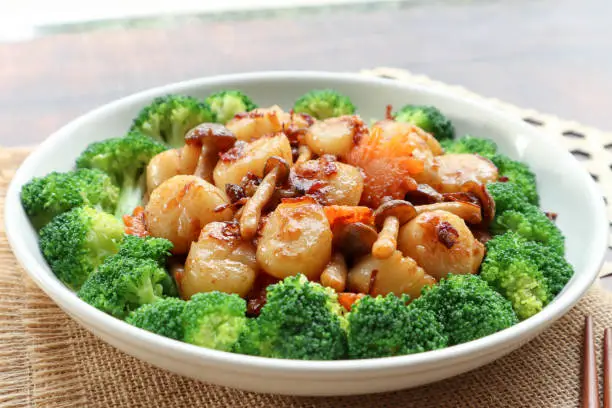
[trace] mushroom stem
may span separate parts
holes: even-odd
[[[234,219],[239,221],[242,216],[244,210],[244,206],[243,206],[239,208],[234,215]]]
[[[298,157],[296,160],[295,164],[297,164],[305,162],[311,159],[312,157],[312,152],[308,146],[306,145],[300,145],[298,149]]]
[[[348,269],[344,258],[341,253],[336,253],[325,268],[321,275],[320,280],[322,286],[329,287],[339,293],[345,291],[348,273]]]
[[[397,247],[397,239],[399,231],[400,223],[398,218],[394,216],[388,216],[385,220],[377,239],[372,248],[372,255],[378,259],[385,259],[391,256]]]
[[[263,208],[270,199],[275,191],[277,178],[279,173],[279,167],[276,167],[266,175],[258,187],[254,195],[250,198],[247,201],[243,208],[242,214],[240,218],[240,232],[243,239],[252,239],[255,235],[257,231],[261,215],[261,212]]]
[[[199,156],[197,165],[194,174],[208,182],[213,183],[213,172],[216,162],[218,150],[203,144],[201,147],[201,151]]]
[[[440,210],[446,211],[455,215],[463,219],[468,223],[473,224],[480,224],[482,221],[481,207],[471,203],[456,201],[452,202],[445,202],[426,205],[414,206],[418,214],[431,211]]]

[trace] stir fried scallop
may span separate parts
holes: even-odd
[[[478,271],[484,255],[484,245],[474,238],[473,234],[462,219],[455,215],[446,211],[437,210],[420,214],[402,227],[399,232],[398,247],[403,254],[412,258],[429,274],[437,279],[442,279],[450,273],[455,274],[473,274]]]
[[[252,288],[259,269],[256,259],[255,248],[252,242],[242,240],[238,224],[234,222],[211,222],[202,229],[198,241],[193,243],[189,252],[180,284],[181,295],[184,299],[188,299],[193,295],[200,292],[218,291],[228,293],[235,293],[243,297],[247,295]]]
[[[213,174],[214,184],[221,189],[225,189],[226,185],[231,184],[240,185],[243,178],[250,174],[259,177],[263,177],[265,166],[268,159],[274,156],[282,158],[290,165],[293,164],[291,146],[288,139],[284,133],[277,133],[261,137],[249,143],[242,141],[236,142],[235,146],[221,156],[214,170]]]
[[[153,157],[149,162],[146,171],[147,190],[149,194],[165,181],[176,175],[191,175],[194,173],[198,163],[199,151],[191,146],[187,145],[182,148],[170,149],[162,152]]]
[[[301,273],[340,292],[345,290],[376,295],[407,294],[415,299],[423,288],[450,274],[476,273],[484,255],[484,246],[475,239],[465,221],[478,226],[482,221],[484,211],[478,195],[472,194],[478,187],[497,178],[497,169],[490,161],[474,154],[445,154],[438,141],[430,134],[411,124],[387,119],[378,122],[369,130],[358,116],[341,116],[315,121],[306,115],[286,113],[278,105],[238,114],[224,126],[205,124],[195,128],[186,136],[187,146],[160,154],[150,162],[148,176],[151,199],[145,211],[148,227],[152,235],[166,237],[175,244],[174,253],[189,253],[182,280],[183,296],[215,290],[246,296],[259,270],[279,280]],[[431,204],[414,206],[404,199],[425,190],[437,194]],[[211,170],[214,186],[204,181],[207,171],[198,171],[204,161]],[[368,217],[349,215],[359,209],[368,209]],[[203,159],[199,153],[206,142],[210,153]],[[226,186],[232,194],[232,206],[225,197]],[[239,209],[231,223],[226,223],[234,215],[232,209]],[[218,159],[213,171],[209,163]],[[197,174],[193,176],[180,176],[176,174]]]
[[[363,190],[363,176],[360,170],[353,166],[343,163],[335,161],[333,156],[324,156],[316,160],[309,160],[305,162],[296,164],[293,168],[290,175],[290,181],[293,187],[302,193],[313,197],[320,203],[326,205],[341,205],[354,206],[359,203]]]
[[[165,238],[172,242],[174,246],[172,252],[176,254],[183,254],[188,252],[191,243],[197,240],[202,228],[212,221],[224,221],[232,219],[232,211],[229,207],[229,202],[223,191],[211,184],[195,176],[185,175],[179,175],[168,179],[152,192],[148,203],[145,208],[145,219],[148,230],[152,236]]]
[[[238,115],[227,123],[226,127],[235,134],[238,140],[250,142],[263,136],[285,131],[290,128],[295,130],[308,128],[313,120],[305,115],[288,113],[283,111],[279,106],[275,105],[268,108],[261,108]]]
[[[462,186],[469,182],[475,182],[481,185],[498,180],[498,171],[495,165],[489,160],[481,156],[473,154],[445,154],[436,158],[438,178],[436,188],[443,193],[449,193],[461,191]]]
[[[301,273],[307,276],[311,280],[317,280],[330,260],[332,253],[332,231],[322,206],[309,197],[299,199],[285,200],[269,216],[261,232],[257,247],[257,260],[262,269],[272,276],[281,279]]]
[[[378,259],[370,255],[363,258],[352,267],[348,274],[348,286],[350,290],[360,293],[365,293],[374,296],[392,293],[396,295],[407,294],[413,299],[420,296],[423,287],[433,285],[437,280],[428,274],[411,257],[403,256],[401,252],[396,250],[391,256],[385,259]]]
[[[334,155],[340,157],[345,157],[355,145],[368,130],[362,120],[357,116],[342,116],[328,119],[314,123],[306,132],[304,139],[306,144],[315,154],[322,155]]]

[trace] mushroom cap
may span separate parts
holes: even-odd
[[[378,237],[377,231],[372,227],[360,222],[353,223],[340,223],[332,229],[333,237],[333,246],[342,252],[346,259],[354,259],[360,256],[370,253],[373,246]]]
[[[414,205],[418,205],[431,204],[441,202],[444,200],[443,194],[440,193],[428,184],[419,184],[416,190],[408,191],[404,199],[410,202]]]
[[[191,129],[185,136],[185,142],[188,144],[213,146],[222,151],[227,150],[233,146],[237,139],[234,133],[221,124],[213,123],[202,123]]]
[[[290,167],[286,160],[278,156],[272,156],[267,159],[264,169],[264,175],[266,175],[273,170],[278,168],[277,173],[277,184],[281,184],[285,182],[289,176],[290,171]]]
[[[480,202],[480,205],[482,214],[483,224],[488,225],[494,218],[496,209],[495,202],[490,194],[486,188],[485,184],[474,181],[468,181],[462,185],[461,190],[472,194],[476,196]]]
[[[380,205],[374,213],[376,225],[380,228],[383,225],[386,218],[392,216],[397,217],[401,226],[417,216],[417,211],[411,203],[403,200],[391,200]]]

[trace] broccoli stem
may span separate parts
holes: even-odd
[[[142,200],[146,189],[146,181],[144,173],[139,176],[131,177],[129,174],[124,177],[115,214],[115,216],[121,219],[123,215],[131,214],[136,207],[142,204]]]

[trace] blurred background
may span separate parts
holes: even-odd
[[[219,2],[200,0],[110,0],[87,2],[67,0],[1,0],[0,5],[0,145],[11,146],[38,143],[50,133],[71,119],[97,106],[133,92],[170,82],[209,75],[259,70],[290,69],[352,71],[383,66],[402,68],[449,83],[461,85],[481,94],[612,131],[612,51],[612,0],[472,0],[409,0],[403,1],[373,0],[226,0]]]

